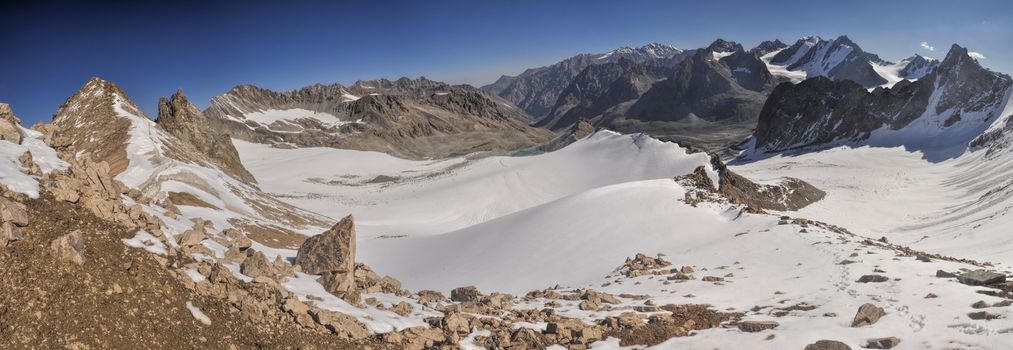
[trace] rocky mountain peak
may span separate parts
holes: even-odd
[[[158,114],[156,122],[164,127],[171,125],[188,125],[207,126],[207,121],[197,107],[188,100],[183,93],[182,89],[178,89],[170,98],[160,97],[158,104]]]
[[[732,41],[728,41],[719,38],[710,44],[705,50],[711,52],[722,53],[742,51],[744,50],[742,45],[738,43]]]
[[[951,68],[959,65],[968,60],[976,62],[969,54],[969,51],[965,48],[957,44],[953,44],[944,59],[942,60],[940,65],[941,69],[953,69]]]
[[[177,145],[175,158],[184,159],[202,159],[220,169],[227,174],[250,184],[255,184],[256,180],[242,165],[237,152],[229,136],[221,133],[212,127],[207,117],[193,104],[186,98],[180,88],[169,98],[163,97],[159,99],[157,125],[180,141]]]
[[[768,54],[788,47],[788,45],[778,39],[761,42],[755,47],[750,50],[750,54],[751,53],[759,57],[761,57]]]

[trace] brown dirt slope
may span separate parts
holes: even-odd
[[[79,206],[55,200],[46,193],[42,198],[26,201],[31,222],[23,231],[23,238],[0,250],[0,327],[0,349],[40,348],[105,349],[229,349],[232,345],[239,349],[335,349],[371,347],[378,348],[375,343],[350,344],[331,334],[315,333],[288,321],[253,322],[241,316],[239,311],[225,300],[200,296],[185,287],[164,268],[157,264],[152,254],[125,245],[120,239],[133,236],[127,229],[99,219]],[[83,232],[86,245],[85,262],[82,266],[60,261],[49,249],[50,241],[79,228]],[[184,305],[189,300],[212,319],[212,325],[206,326],[196,320]]]

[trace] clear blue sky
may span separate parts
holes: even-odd
[[[526,68],[548,64],[581,52],[602,52],[615,47],[660,42],[683,48],[699,48],[720,37],[752,46],[763,40],[779,38],[789,43],[802,35],[815,34],[830,38],[845,33],[865,49],[892,61],[916,53],[941,58],[953,42],[985,55],[982,63],[993,69],[1013,74],[1013,1],[793,1],[416,1],[292,1],[178,1],[130,5],[97,2],[61,5],[55,2],[31,1],[19,5],[4,1],[0,6],[0,102],[9,102],[26,124],[48,120],[59,105],[92,75],[116,82],[147,114],[154,112],[158,99],[181,87],[198,106],[205,107],[210,98],[244,82],[278,90],[288,90],[318,82],[347,84],[362,79],[424,76],[453,83],[486,84],[502,74],[515,74]],[[924,41],[936,51],[920,47]]]

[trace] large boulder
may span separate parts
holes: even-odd
[[[62,260],[72,262],[78,265],[82,265],[85,260],[84,254],[85,252],[85,243],[81,230],[76,230],[71,233],[60,237],[53,241],[50,246],[51,250]]]
[[[342,293],[354,290],[355,284],[354,276],[355,268],[355,239],[354,220],[352,216],[348,215],[326,232],[309,238],[304,242],[297,252],[296,263],[304,273],[324,275],[322,282],[327,290],[332,293]]]
[[[860,327],[875,324],[885,313],[884,309],[869,303],[867,303],[860,306],[854,318],[851,327]]]
[[[960,274],[957,278],[960,283],[971,285],[984,285],[1001,283],[1005,282],[1006,276],[1003,274],[992,271],[982,270],[977,270]]]

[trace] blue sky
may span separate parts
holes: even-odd
[[[249,83],[277,90],[288,90],[318,82],[349,84],[359,79],[424,76],[454,83],[486,84],[503,74],[515,74],[526,68],[548,64],[581,52],[602,52],[617,47],[659,42],[686,48],[703,47],[718,37],[740,42],[748,48],[763,40],[778,38],[788,42],[810,33],[832,38],[845,33],[866,50],[893,61],[915,53],[942,58],[952,43],[958,43],[986,56],[981,62],[991,69],[1013,74],[1013,1],[766,1],[370,1],[198,1],[148,2],[144,4],[90,3],[0,4],[0,102],[8,102],[26,124],[48,120],[62,102],[92,75],[116,82],[146,113],[153,114],[159,96],[167,96],[179,87],[202,109],[212,97],[238,84]]]

